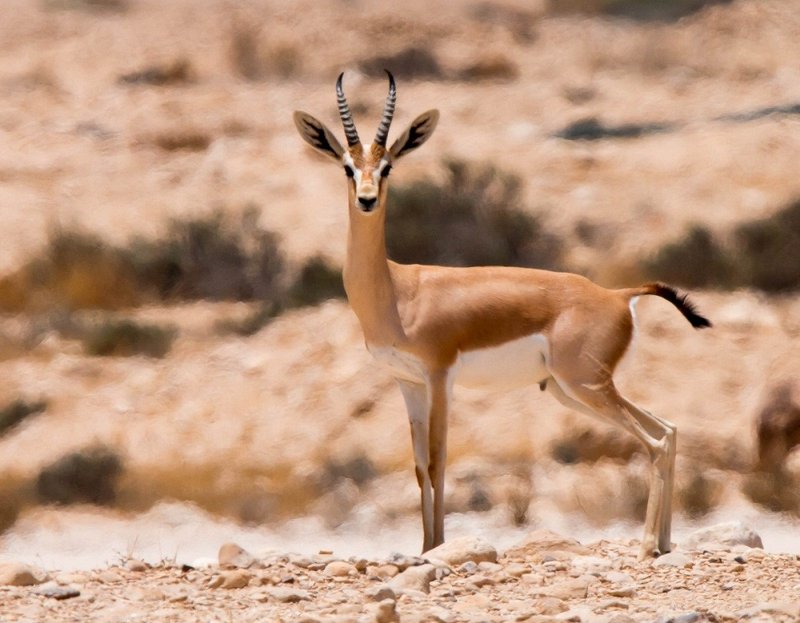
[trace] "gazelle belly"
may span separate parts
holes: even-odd
[[[464,387],[503,390],[511,389],[541,382],[550,376],[546,364],[548,345],[546,337],[540,334],[533,334],[493,347],[460,352],[449,373],[450,380],[456,384]],[[426,383],[428,379],[428,372],[423,362],[407,352],[389,347],[377,347],[366,345],[369,351],[380,365],[389,371],[395,378],[415,383]]]
[[[500,389],[511,389],[540,382],[551,376],[546,366],[548,343],[546,337],[540,334],[534,334],[493,347],[461,352],[453,369],[454,381],[457,385],[473,388]]]

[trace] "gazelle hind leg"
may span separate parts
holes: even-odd
[[[677,428],[674,424],[639,407],[621,396],[621,398],[629,410],[646,429],[653,421],[659,425],[655,427],[654,435],[658,436],[659,431],[663,431],[664,436],[660,438],[665,448],[662,470],[662,478],[665,483],[661,505],[661,520],[658,532],[658,549],[662,554],[671,550],[672,495],[674,488],[675,466],[677,451]]]
[[[429,400],[428,391],[425,385],[398,380],[399,385],[405,402],[410,423],[416,475],[421,495],[421,506],[423,526],[423,542],[422,553],[434,547],[434,517],[433,492],[430,471],[429,426]]]
[[[639,557],[640,559],[665,553],[671,549],[670,537],[671,525],[671,501],[674,479],[675,446],[676,430],[674,426],[640,409],[619,395],[610,379],[599,385],[570,384],[554,377],[546,386],[558,401],[567,407],[615,424],[628,431],[640,440],[648,451],[651,463],[650,484],[643,537]]]

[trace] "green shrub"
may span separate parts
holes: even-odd
[[[387,216],[387,246],[390,258],[400,262],[460,266],[493,265],[534,266],[544,268],[554,268],[560,265],[559,241],[544,230],[538,218],[523,209],[521,197],[521,180],[516,176],[498,171],[490,165],[473,165],[457,160],[445,162],[446,176],[442,184],[427,178],[390,189]]]

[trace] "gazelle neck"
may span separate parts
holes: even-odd
[[[374,213],[362,214],[351,202],[349,219],[347,252],[343,273],[343,281],[349,302],[359,320],[367,342],[378,345],[390,345],[396,343],[402,332],[395,293],[387,257],[384,226],[385,222],[385,212],[382,208]]]

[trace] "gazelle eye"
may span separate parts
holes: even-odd
[[[349,164],[345,164],[344,167],[345,173],[348,178],[353,178],[354,176],[354,170]]]
[[[380,176],[384,178],[388,176],[392,168],[392,164],[387,164],[381,169]]]

